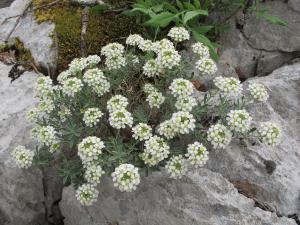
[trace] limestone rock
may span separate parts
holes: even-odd
[[[260,122],[272,121],[280,125],[283,131],[282,143],[278,146],[273,148],[257,144],[253,146],[249,144],[243,146],[237,141],[224,150],[212,150],[210,153],[210,159],[207,168],[220,173],[229,180],[236,182],[246,182],[255,187],[257,193],[249,193],[259,202],[266,205],[281,215],[289,216],[295,214],[299,216],[300,212],[300,201],[299,197],[300,191],[300,169],[299,165],[300,161],[300,87],[300,63],[290,66],[286,66],[275,71],[269,76],[251,79],[246,82],[245,87],[248,83],[257,82],[264,84],[269,89],[270,99],[266,105],[258,105],[254,106],[249,109],[254,120]],[[269,171],[269,162],[275,162],[276,167],[273,173]]]
[[[33,98],[33,85],[37,77],[36,73],[26,72],[18,79],[12,83],[8,77],[8,73],[11,67],[0,64],[0,94],[1,98],[0,109],[0,184],[0,225],[35,225],[44,217],[43,196],[43,191],[41,175],[36,170],[32,169],[25,170],[18,168],[12,160],[10,154],[12,149],[19,144],[24,145],[29,148],[35,148],[35,143],[29,138],[31,125],[25,120],[25,112],[36,103]]]

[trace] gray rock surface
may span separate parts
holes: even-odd
[[[281,26],[272,24],[268,22],[263,18],[257,17],[255,13],[245,15],[241,13],[237,14],[237,16],[229,21],[229,30],[226,30],[221,36],[220,43],[223,50],[220,62],[226,62],[236,69],[239,76],[243,78],[251,77],[257,75],[264,75],[268,74],[294,58],[300,57],[300,13],[296,11],[299,6],[299,0],[285,2],[277,0],[278,1],[268,1],[260,4],[260,7],[270,9],[269,14],[273,16],[277,16],[287,22],[288,26]]]
[[[15,38],[19,38],[23,42],[25,47],[30,50],[36,64],[40,67],[46,72],[49,70],[53,74],[56,70],[56,63],[57,49],[54,47],[55,45],[52,38],[54,29],[54,24],[44,22],[40,24],[35,21],[32,13],[28,12],[18,21],[18,16],[23,14],[24,11],[31,2],[31,0],[15,0],[9,7],[0,9],[0,44],[4,44],[6,40],[13,42]],[[14,29],[15,23],[17,25]],[[9,39],[6,38],[10,35]]]
[[[101,4],[105,3],[101,0],[71,0],[72,3],[83,5],[91,5]]]
[[[174,180],[161,173],[156,173],[142,179],[140,186],[135,192],[129,193],[122,193],[113,188],[109,180],[105,180],[100,186],[100,193],[98,202],[94,205],[89,207],[84,207],[80,206],[74,196],[74,191],[71,187],[64,190],[63,199],[61,204],[63,213],[66,217],[65,221],[65,225],[92,225],[101,224],[105,225],[109,224],[130,225],[227,225],[296,225],[295,221],[290,219],[277,217],[276,214],[264,211],[254,206],[254,202],[238,193],[231,183],[218,174],[205,169],[200,169],[189,174],[181,180]]]
[[[0,107],[0,225],[38,225],[38,221],[44,218],[43,191],[41,176],[36,170],[32,169],[25,170],[18,168],[12,160],[10,154],[12,149],[19,144],[25,145],[29,148],[35,148],[35,143],[29,138],[31,125],[24,119],[26,111],[34,105],[33,94],[33,85],[37,77],[36,73],[26,72],[18,79],[10,84],[10,78],[7,77],[11,67],[0,64],[0,94],[1,98]]]
[[[266,105],[257,105],[250,108],[254,120],[260,122],[273,121],[279,124],[283,131],[283,135],[282,142],[279,146],[272,148],[257,144],[253,146],[249,144],[244,146],[236,142],[224,150],[214,151],[210,151],[210,159],[207,168],[220,173],[229,180],[248,183],[249,188],[253,187],[256,191],[251,195],[261,203],[267,206],[281,215],[300,215],[300,115],[300,63],[283,67],[275,71],[270,75],[266,77],[254,78],[247,81],[245,86],[253,82],[258,82],[267,86],[269,90],[270,98]],[[270,160],[276,163],[276,170],[271,174],[267,172],[266,160]]]

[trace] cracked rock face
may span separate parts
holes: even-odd
[[[35,143],[29,138],[31,125],[25,120],[25,112],[34,105],[33,92],[33,85],[37,77],[36,73],[26,72],[18,79],[14,82],[10,84],[10,78],[8,78],[8,73],[11,68],[0,63],[0,94],[1,98],[0,109],[0,192],[0,225],[36,225],[44,216],[43,197],[43,190],[41,176],[35,169],[24,170],[17,167],[11,158],[10,154],[12,149],[20,143],[31,149],[35,148]]]
[[[300,28],[299,24],[300,20],[300,15],[299,11],[296,11],[300,6],[299,0],[294,0],[287,3],[280,1],[268,1],[264,3],[261,3],[261,7],[271,9],[269,13],[286,21],[289,25],[285,26],[274,25],[261,18],[257,18],[256,14],[239,14],[236,18],[229,21],[229,25],[230,29],[223,33],[220,41],[223,51],[220,62],[226,62],[235,68],[238,75],[242,78],[246,78],[258,75],[265,75],[270,73],[292,59],[300,56]]]
[[[261,122],[270,121],[275,122],[281,126],[283,133],[282,142],[276,147],[272,148],[257,144],[253,146],[249,144],[243,146],[239,143],[232,143],[226,150],[210,151],[210,159],[208,163],[208,168],[216,172],[220,173],[229,180],[236,182],[243,182],[248,184],[246,190],[242,190],[246,195],[250,195],[258,201],[279,214],[287,216],[295,214],[299,216],[300,212],[300,115],[300,64],[288,66],[282,67],[266,77],[253,78],[247,81],[245,86],[253,82],[263,83],[269,89],[270,98],[266,105],[257,105],[249,109],[253,117],[253,120]],[[255,186],[255,193],[249,193],[249,190]],[[269,169],[271,165],[276,166],[274,172]]]
[[[109,180],[105,180],[101,184],[99,199],[95,205],[85,208],[80,206],[74,196],[74,191],[71,187],[64,190],[63,199],[61,204],[63,213],[66,217],[65,222],[66,225],[94,225],[98,224],[141,225],[199,225],[243,225],[247,224],[280,225],[296,225],[296,223],[291,219],[277,217],[276,214],[264,211],[254,206],[253,201],[238,193],[231,183],[218,174],[205,169],[200,169],[186,175],[182,180],[174,180],[161,173],[155,173],[144,179],[137,190],[131,193],[122,193],[113,188]]]
[[[36,64],[42,68],[46,72],[54,73],[56,70],[56,60],[57,50],[52,46],[55,46],[52,39],[54,28],[54,24],[46,22],[39,24],[34,20],[32,13],[26,13],[19,21],[17,16],[23,14],[24,11],[31,2],[31,0],[15,0],[9,7],[0,9],[0,44],[4,44],[5,41],[11,32],[12,32],[8,41],[13,41],[15,37],[18,38],[23,42],[25,47],[30,50],[31,54],[34,59]],[[17,25],[14,29],[15,23]]]

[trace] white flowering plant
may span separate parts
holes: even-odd
[[[264,143],[272,146],[278,143],[281,134],[278,126],[270,122],[264,123],[257,129],[253,125],[251,116],[247,111],[247,105],[251,102],[261,104],[267,100],[269,94],[262,84],[252,84],[244,93],[240,81],[234,78],[218,77],[213,79],[217,68],[215,63],[210,57],[208,48],[198,42],[187,48],[198,59],[194,62],[180,54],[172,40],[177,43],[189,40],[189,32],[182,27],[174,32],[173,28],[169,34],[170,40],[166,38],[159,41],[146,40],[138,34],[130,35],[126,40],[126,46],[119,43],[111,43],[102,48],[101,58],[97,55],[73,60],[69,65],[69,69],[58,76],[58,84],[53,85],[49,77],[38,77],[36,88],[36,96],[40,101],[39,105],[28,112],[28,119],[36,124],[32,131],[32,136],[38,139],[39,145],[35,152],[20,146],[13,150],[12,156],[19,167],[28,168],[33,164],[42,167],[52,162],[58,163],[66,185],[71,183],[77,188],[76,197],[82,205],[90,205],[96,201],[98,194],[98,185],[101,185],[101,178],[104,174],[111,176],[115,187],[126,192],[135,190],[145,174],[163,168],[173,178],[181,178],[188,170],[205,165],[209,158],[209,150],[227,148],[233,137],[244,138],[254,136]],[[215,88],[205,92],[199,92],[192,83],[201,77],[214,80]]]

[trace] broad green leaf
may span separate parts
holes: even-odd
[[[194,28],[192,28],[193,30],[194,31],[201,34],[205,34],[210,31],[210,30],[214,28],[214,26],[198,26]]]
[[[200,0],[194,0],[194,6],[199,9],[201,9],[201,5]]]
[[[176,3],[179,9],[182,11],[184,10],[184,7],[182,3],[181,4],[181,0],[176,0]]]
[[[185,8],[185,9],[190,10],[196,10],[196,7],[192,4],[189,2],[183,2],[183,4]]]
[[[285,20],[278,18],[280,17],[270,15],[266,13],[262,13],[261,16],[262,17],[264,18],[269,22],[273,24],[275,24],[283,26],[287,26],[288,24]]]
[[[177,8],[173,5],[167,2],[165,2],[164,5],[165,9],[166,9],[173,13],[178,13],[179,12]]]
[[[163,12],[154,16],[149,20],[145,22],[145,25],[149,26],[158,27],[164,27],[168,26],[173,19],[178,15],[168,12]]]
[[[208,15],[208,11],[204,10],[193,10],[195,11],[190,11],[186,13],[185,14],[183,18],[183,23],[185,24],[190,20],[200,15],[204,15],[206,16]]]
[[[159,12],[163,11],[164,4],[158,4],[160,5],[156,5],[150,8],[156,13],[160,13]]]

